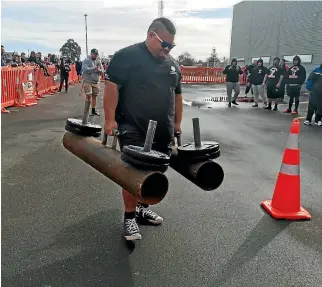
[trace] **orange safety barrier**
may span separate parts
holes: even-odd
[[[43,70],[35,66],[30,66],[26,67],[1,67],[1,79],[2,83],[1,88],[1,113],[8,113],[7,107],[23,107],[36,105],[38,100],[42,98],[46,95],[52,95],[58,92],[60,81],[60,77],[58,72],[56,66],[47,66],[47,70],[50,76],[45,76]],[[75,65],[71,65],[71,71],[69,74],[69,84],[74,84],[78,81]]]
[[[192,67],[181,66],[182,79],[182,83],[187,83],[192,84],[190,83],[203,84],[223,84],[226,82],[225,78],[226,78],[224,74],[223,73],[224,68],[202,67],[196,67],[192,66]],[[246,77],[243,73],[240,77],[240,84],[244,85],[245,84],[247,83]]]

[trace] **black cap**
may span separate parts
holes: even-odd
[[[98,54],[98,50],[94,48],[94,49],[91,50],[91,54]]]

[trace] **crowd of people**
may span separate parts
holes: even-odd
[[[246,96],[251,91],[254,96],[254,108],[259,108],[259,99],[261,98],[264,109],[269,110],[277,111],[279,103],[284,102],[285,93],[289,96],[288,107],[282,112],[297,115],[300,101],[301,88],[306,81],[306,87],[310,94],[308,113],[306,120],[303,124],[310,125],[315,112],[315,123],[322,127],[322,64],[318,67],[307,77],[306,69],[301,63],[301,59],[298,55],[293,58],[292,66],[288,67],[285,60],[278,57],[274,58],[272,66],[268,68],[264,66],[262,59],[255,60],[251,65],[245,67],[247,78]],[[239,77],[245,72],[238,64],[237,59],[232,59],[231,64],[226,66],[223,72],[226,76],[226,84],[228,100],[228,107],[238,104],[236,100],[240,93]],[[234,90],[234,96],[231,95]]]

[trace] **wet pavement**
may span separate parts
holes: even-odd
[[[153,209],[165,218],[164,225],[157,227],[141,226],[143,239],[133,246],[125,244],[122,238],[122,205],[120,188],[63,148],[62,141],[66,117],[82,118],[83,102],[78,96],[79,86],[75,86],[66,94],[51,96],[41,100],[38,106],[16,110],[2,116],[2,285],[8,287],[83,287],[128,287],[170,287],[209,287],[241,286],[254,287],[320,287],[322,280],[322,189],[322,151],[321,146],[322,128],[301,126],[301,169],[302,205],[312,213],[312,220],[303,222],[275,221],[263,212],[259,206],[261,201],[272,197],[276,176],[279,170],[292,116],[250,108],[252,104],[244,103],[237,107],[227,108],[223,102],[212,108],[185,107],[183,125],[183,141],[192,141],[192,117],[199,117],[203,140],[217,140],[221,145],[221,156],[218,160],[225,170],[225,181],[218,190],[211,192],[202,191],[170,168],[167,173],[170,183],[170,189],[166,198]],[[185,100],[219,93],[207,86],[198,87],[184,85]],[[103,116],[95,118],[96,123],[103,123]],[[102,113],[101,102],[98,108]]]

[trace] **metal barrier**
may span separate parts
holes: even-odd
[[[195,67],[181,66],[182,79],[182,83],[186,83],[193,84],[193,83],[200,84],[223,84],[227,81],[225,79],[226,77],[223,73],[224,68],[202,67]],[[248,82],[247,81],[246,77],[243,73],[240,77],[240,84],[244,85]]]
[[[56,66],[47,66],[47,69],[50,76],[45,76],[43,70],[35,66],[30,66],[26,67],[2,67],[1,70],[1,113],[8,113],[7,107],[24,107],[37,105],[39,99],[44,98],[44,95],[52,95],[58,92],[60,82],[60,78]],[[69,84],[72,84],[78,81],[75,65],[71,65],[71,70],[69,74]]]

